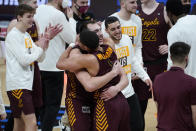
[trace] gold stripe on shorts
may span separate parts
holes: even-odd
[[[108,127],[108,123],[106,113],[104,106],[104,104],[103,100],[99,99],[97,100],[96,113],[96,129],[99,131],[106,131]]]
[[[14,90],[11,92],[13,96],[17,99],[20,99],[22,95],[23,94],[22,89],[17,89],[19,90]]]

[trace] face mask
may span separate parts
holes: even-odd
[[[183,5],[183,11],[185,14],[189,14],[191,9],[191,5],[190,4],[187,4]]]
[[[68,5],[69,1],[67,0],[62,0],[62,6],[64,9],[68,7]]]
[[[80,6],[76,5],[79,7],[77,8],[80,13],[82,14],[86,13],[89,7],[90,6]]]

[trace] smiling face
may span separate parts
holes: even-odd
[[[18,16],[18,21],[22,23],[25,29],[26,28],[27,29],[32,27],[32,26],[34,19],[33,20],[34,13],[24,13],[23,16]]]
[[[110,36],[112,40],[116,41],[120,41],[122,37],[122,35],[121,26],[119,21],[116,21],[116,22],[109,24],[108,25],[108,29],[107,27],[106,31]]]
[[[121,7],[122,8],[124,8],[127,12],[132,13],[136,13],[137,7],[137,0],[123,0],[121,4],[122,4]]]
[[[99,44],[103,44],[103,34],[101,30],[101,26],[96,23],[92,24],[88,24],[87,27],[89,30],[94,32],[98,35],[99,39]]]

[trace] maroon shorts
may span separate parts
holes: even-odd
[[[92,104],[93,103],[91,103],[87,101],[76,99],[70,98],[72,97],[67,96],[65,100],[66,109],[68,116],[70,127],[72,131],[92,131],[92,110],[93,112],[92,107],[93,109]]]
[[[107,101],[104,101],[100,99],[97,99],[96,104],[94,111],[94,114],[93,131],[130,131],[130,109],[128,103],[126,99],[121,92],[113,98]]]
[[[140,79],[136,80],[132,80],[132,84],[135,92],[137,94],[140,101],[146,100],[152,97],[151,94],[150,90],[149,92],[149,87]],[[146,67],[147,71],[148,74],[152,81],[154,81],[154,80],[156,76],[157,75],[167,70],[167,63],[165,62],[166,63],[156,64],[145,64],[144,67]]]
[[[34,108],[32,97],[32,91],[24,89],[20,89],[16,90],[8,91],[7,93],[10,103],[10,107],[13,114],[13,117],[16,118],[20,118],[22,112],[26,115],[30,114],[35,113]]]

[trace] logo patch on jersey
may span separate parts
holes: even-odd
[[[126,34],[130,37],[131,36],[136,36],[137,32],[136,31],[136,26],[124,26],[126,27],[121,27],[122,31],[122,34]]]
[[[86,113],[90,114],[90,107],[88,106],[82,106],[82,113]]]
[[[97,106],[95,107],[96,109],[95,120],[96,118],[96,129],[99,131],[107,131],[109,125],[108,124],[106,110],[105,109],[103,100],[99,99],[97,101]]]

